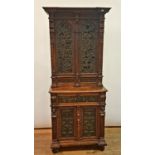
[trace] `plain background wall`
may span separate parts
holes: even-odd
[[[34,44],[35,49],[34,54],[34,63],[35,61],[34,68],[35,69],[34,76],[34,128],[40,127],[38,128],[45,127],[50,127],[51,125],[50,102],[50,97],[48,93],[49,88],[51,84],[51,80],[50,78],[51,74],[50,61],[50,43],[48,15],[47,15],[42,8],[43,6],[74,7],[112,7],[109,13],[106,14],[105,26],[104,45],[104,52],[103,75],[104,75],[103,82],[104,86],[109,90],[107,94],[106,107],[106,125],[109,126],[121,125],[121,70],[121,33],[120,31],[121,27],[120,22],[121,24],[121,4],[120,0],[84,0],[86,1],[81,0],[75,1],[77,0],[35,0],[35,24],[34,33],[35,37]]]

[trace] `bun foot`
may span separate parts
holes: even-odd
[[[105,149],[105,147],[103,146],[98,146],[98,147],[100,151],[104,151]]]
[[[60,151],[59,148],[53,148],[52,151],[54,153],[58,153]]]

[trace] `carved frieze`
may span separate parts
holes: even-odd
[[[97,102],[98,100],[98,96],[93,95],[91,96],[59,96],[58,98],[59,102],[63,103],[67,103],[70,102],[68,103],[73,102]]]

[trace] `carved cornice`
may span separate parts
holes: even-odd
[[[54,11],[57,9],[50,7],[43,7],[43,8],[47,14],[54,13]]]
[[[100,12],[103,14],[104,14],[108,13],[111,8],[100,8]]]
[[[104,14],[108,13],[111,8],[109,7],[43,7],[43,9],[44,9],[46,13],[51,14],[57,11],[57,10],[62,11],[66,11],[71,12],[69,11],[79,12],[79,10],[84,11],[89,11],[87,10],[92,11],[94,11],[94,9],[97,10],[103,14]]]

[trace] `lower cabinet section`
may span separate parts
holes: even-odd
[[[90,146],[90,144],[92,149],[92,145],[100,147],[100,149],[103,149],[106,144],[105,145],[104,136],[104,125],[105,111],[104,113],[105,107],[105,99],[102,97],[106,98],[104,94],[100,94],[97,96],[93,97],[89,97],[89,95],[84,93],[84,97],[80,96],[77,100],[81,102],[71,102],[73,101],[77,101],[76,97],[64,96],[56,95],[55,97],[51,97],[52,99],[52,134],[52,150],[55,152],[62,148],[80,146]],[[99,102],[94,102],[94,101],[98,101]]]
[[[99,112],[98,108],[100,107],[96,106],[76,106],[74,107],[59,107],[58,112],[58,116],[61,116],[56,120],[58,121],[57,123],[59,128],[58,135],[59,135],[58,138],[59,140],[64,139],[76,139],[78,140],[84,138],[88,138],[92,137],[97,138],[97,129],[99,126],[99,121],[98,123],[99,117],[98,112]]]

